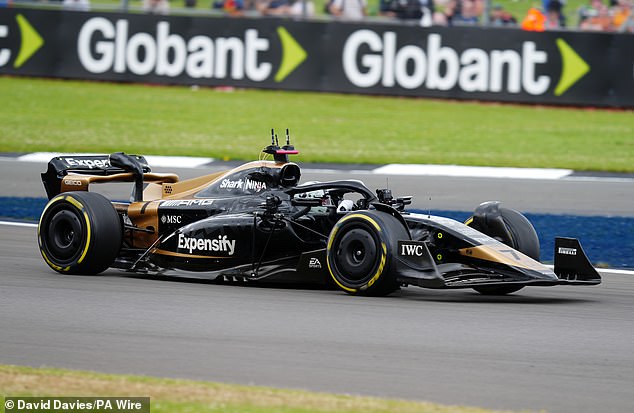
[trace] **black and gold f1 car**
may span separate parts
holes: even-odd
[[[230,170],[182,181],[175,175],[152,173],[144,157],[117,153],[101,156],[62,156],[51,159],[42,178],[49,200],[39,220],[38,237],[42,257],[51,268],[61,273],[78,274],[97,274],[111,267],[134,272],[249,281],[281,279],[319,280],[336,286],[350,294],[385,295],[403,286],[412,285],[430,288],[472,288],[484,294],[508,294],[527,286],[548,286],[564,284],[598,285],[601,280],[576,239],[556,238],[554,271],[539,262],[539,242],[532,224],[519,212],[501,207],[498,201],[480,204],[465,224],[447,218],[406,212],[412,197],[394,197],[388,188],[372,191],[358,180],[300,183],[300,167],[288,159],[297,152],[286,136],[286,145],[280,147],[276,135],[262,153],[274,159],[250,162]],[[98,193],[88,191],[90,185],[105,182],[132,182],[133,186],[130,202],[111,201]]]

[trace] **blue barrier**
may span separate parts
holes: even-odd
[[[555,236],[573,237],[580,239],[587,255],[595,265],[606,266],[614,268],[634,268],[634,217],[612,217],[561,215],[526,213],[527,218],[532,222],[538,234],[541,246],[541,260],[547,263],[553,261],[554,241]],[[47,201],[45,198],[0,197],[0,219],[5,218],[16,220],[37,221]],[[432,214],[446,217],[461,221],[465,221],[472,213],[461,211],[431,210]],[[429,211],[413,210],[411,212],[426,213]]]

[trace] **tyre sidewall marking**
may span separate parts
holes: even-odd
[[[348,287],[341,284],[334,275],[330,261],[329,254],[327,254],[327,266],[332,279],[339,287],[346,291],[353,293],[357,292],[359,290],[364,290],[372,286],[380,277],[386,264],[387,248],[385,243],[381,242],[382,253],[380,262],[376,272],[366,284],[357,289]],[[338,231],[345,222],[354,218],[359,218],[368,222],[380,233],[382,232],[380,227],[376,221],[367,215],[359,214],[349,214],[337,222],[333,228],[328,244],[327,250],[330,251],[334,240]]]
[[[85,220],[87,233],[86,236],[86,243],[83,251],[80,257],[77,262],[77,264],[81,264],[85,257],[87,253],[90,246],[91,236],[91,229],[90,220],[88,215],[83,205],[79,201],[75,199],[71,196],[67,196],[66,200],[77,208],[83,215]]]
[[[68,195],[59,196],[47,204],[42,213],[38,226],[38,243],[41,254],[49,266],[58,271],[68,271],[71,266],[62,267],[52,263],[50,259],[47,256],[42,247],[41,234],[41,229],[42,221],[49,207],[61,201],[66,201],[78,209],[83,216],[86,223],[87,236],[86,237],[86,243],[81,255],[76,264],[80,264],[84,259],[90,246],[91,234],[91,227],[89,217],[82,203]]]

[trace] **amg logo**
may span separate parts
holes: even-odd
[[[110,166],[109,160],[101,159],[84,159],[64,158],[64,161],[70,166],[75,166],[86,167],[90,169],[99,168],[106,168]]]
[[[560,247],[558,248],[558,252],[559,254],[568,255],[573,255],[573,256],[577,255],[577,250],[576,248],[572,248]]]
[[[242,189],[246,191],[252,191],[259,192],[267,188],[265,182],[256,181],[248,179],[242,180],[244,179],[234,180],[224,179],[220,184],[220,189]]]
[[[195,199],[193,200],[174,200],[164,201],[159,205],[162,207],[169,207],[190,206],[194,205],[199,206],[204,206],[211,205],[214,201],[211,199]]]
[[[321,269],[322,267],[322,266],[318,258],[314,257],[311,257],[309,261],[308,268],[315,269]]]
[[[187,237],[182,234],[178,234],[178,249],[187,249],[191,255],[195,251],[227,252],[229,256],[234,255],[236,241],[228,239],[226,235],[223,236],[219,235],[217,239],[209,239],[193,238]]]
[[[416,244],[402,243],[400,246],[400,255],[405,256],[416,256],[420,257],[424,255],[425,249],[424,244],[420,243]]]

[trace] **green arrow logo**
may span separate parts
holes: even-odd
[[[560,38],[555,41],[558,47],[562,58],[562,74],[554,92],[555,96],[560,96],[564,93],[581,78],[590,71],[590,66],[562,39]]]
[[[18,14],[16,18],[21,34],[22,41],[18,56],[14,63],[14,68],[19,68],[36,52],[43,46],[44,42],[42,38],[39,34],[26,19],[22,14]]]
[[[274,78],[275,82],[281,82],[303,62],[307,57],[307,53],[301,46],[284,27],[278,27],[277,30],[282,46],[282,58],[280,66]]]

